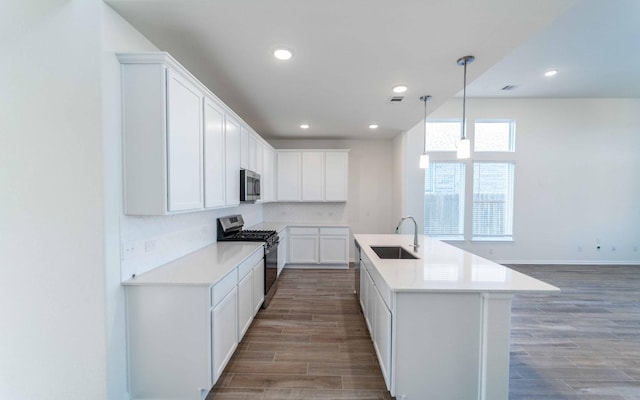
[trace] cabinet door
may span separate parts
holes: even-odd
[[[237,289],[235,286],[226,296],[212,311],[211,324],[212,322],[212,353],[214,382],[218,379],[236,348],[238,343],[237,325],[238,317]]]
[[[320,263],[337,264],[344,264],[348,263],[348,251],[349,245],[348,240],[348,236],[320,236]]]
[[[253,281],[253,270],[250,270],[238,284],[238,341],[240,341],[249,327],[253,318],[254,313],[253,312],[254,308],[253,304],[254,300],[253,290],[254,292]]]
[[[269,202],[273,201],[274,191],[274,151],[266,144],[262,146],[263,156],[263,163],[262,182],[261,180],[262,188],[262,193],[261,197],[263,202]]]
[[[384,379],[388,389],[390,385],[391,347],[391,313],[374,286],[372,295],[375,309],[374,326],[374,346],[376,350]]]
[[[299,201],[301,196],[300,189],[301,156],[300,152],[277,152],[277,200],[282,201]]]
[[[203,94],[197,88],[186,79],[169,68],[167,75],[167,158],[168,178],[168,211],[172,212],[198,209],[203,207],[203,173],[202,148]]]
[[[241,134],[240,151],[241,155],[240,160],[240,167],[244,169],[249,169],[249,138],[250,132],[245,128],[241,126]]]
[[[302,152],[302,201],[324,201],[324,152]]]
[[[239,205],[240,201],[240,134],[240,124],[236,119],[226,114],[225,123],[225,138],[226,180],[225,205],[230,206]]]
[[[205,208],[220,207],[225,205],[225,156],[224,133],[224,112],[222,107],[206,96],[204,110],[204,161],[205,169],[204,174]]]
[[[264,300],[265,292],[265,272],[264,259],[254,265],[253,270],[253,316],[257,313],[261,306]]]
[[[248,169],[253,171],[257,171],[257,139],[253,134],[249,133],[248,144]]]
[[[348,152],[326,152],[325,157],[325,201],[347,201],[348,195]]]
[[[289,253],[288,262],[293,263],[310,263],[314,264],[318,263],[318,236],[290,235],[289,240]]]

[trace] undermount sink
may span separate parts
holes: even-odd
[[[371,249],[377,254],[379,258],[384,259],[419,259],[404,248],[397,246],[370,246]]]

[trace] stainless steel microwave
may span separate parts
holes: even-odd
[[[256,200],[260,200],[260,190],[261,192],[260,176],[258,173],[244,169],[240,169],[240,202],[255,202]]]

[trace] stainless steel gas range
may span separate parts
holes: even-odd
[[[217,241],[245,241],[264,242],[264,248],[265,282],[264,286],[265,299],[262,308],[267,308],[277,289],[277,268],[279,237],[275,230],[243,230],[244,222],[242,215],[236,214],[218,218],[217,223]]]

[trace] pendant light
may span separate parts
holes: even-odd
[[[469,55],[458,59],[456,64],[464,66],[463,94],[462,121],[461,139],[458,143],[457,150],[457,159],[465,159],[470,157],[471,144],[469,139],[466,136],[466,86],[467,64],[471,63],[475,60],[474,56]]]
[[[424,102],[424,122],[423,145],[423,152],[419,160],[419,165],[421,169],[427,169],[429,166],[429,156],[426,151],[426,145],[427,123],[427,102],[433,97],[429,95],[420,96],[420,100]]]

